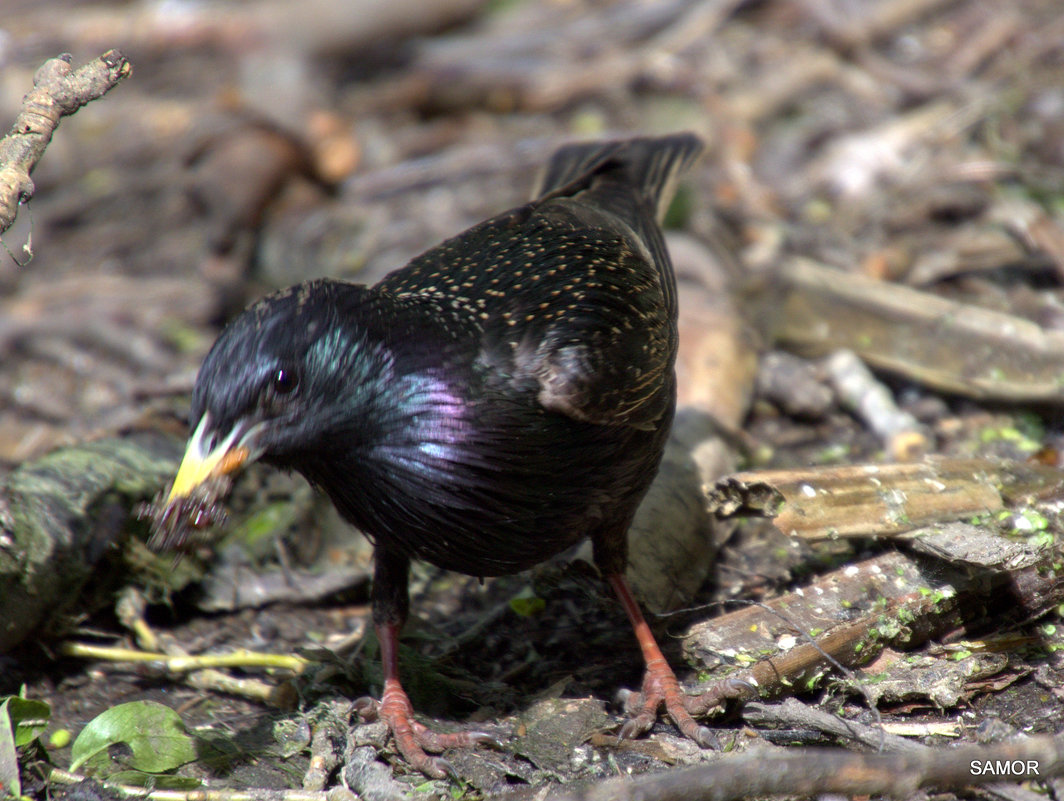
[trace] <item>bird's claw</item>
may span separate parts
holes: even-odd
[[[470,739],[470,745],[486,746],[494,750],[501,751],[506,750],[506,745],[496,736],[486,732],[478,731],[474,731],[466,733]]]
[[[656,719],[656,714],[648,716],[643,714],[640,714],[625,721],[618,733],[619,740],[634,739],[639,737],[648,732],[653,725]]]
[[[441,779],[446,777],[455,782],[460,782],[460,777],[451,763],[447,760],[441,757],[436,757],[425,755],[426,765],[415,765],[419,770],[432,778]]]
[[[723,705],[726,701],[733,700],[749,699],[757,696],[758,692],[755,685],[745,680],[737,678],[727,678],[711,685],[697,694],[686,696],[686,706],[693,716],[703,716]]]
[[[435,732],[413,718],[413,710],[404,695],[393,694],[383,702],[371,697],[358,698],[353,704],[353,711],[357,713],[363,722],[385,721],[398,750],[406,762],[429,777],[439,779],[449,777],[457,781],[459,777],[451,764],[445,759],[429,755],[453,748],[468,748],[484,745],[501,751],[506,747],[497,737],[487,732],[477,731],[447,733]]]
[[[706,726],[698,726],[692,739],[702,748],[714,750],[718,750],[720,746],[719,740],[714,732]]]
[[[439,779],[446,776],[455,782],[460,782],[461,778],[450,762],[443,758],[429,755],[424,751],[431,750],[453,748],[470,748],[483,745],[501,751],[506,747],[499,739],[488,733],[479,731],[450,733],[437,733],[415,722],[415,738],[422,749],[419,756],[399,747],[401,753],[410,764],[428,776]]]
[[[712,730],[697,723],[693,716],[703,716],[726,700],[746,697],[757,692],[749,682],[737,679],[726,679],[695,695],[688,695],[683,691],[670,668],[661,662],[648,669],[640,692],[623,689],[616,694],[617,701],[630,717],[622,726],[618,736],[622,739],[635,738],[648,732],[656,721],[660,707],[664,704],[666,713],[682,734],[704,748],[717,748],[720,743]]]

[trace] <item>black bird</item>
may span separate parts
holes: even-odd
[[[691,703],[677,683],[626,584],[627,528],[658,467],[674,413],[677,306],[674,275],[658,223],[678,176],[704,149],[696,135],[679,135],[564,146],[549,161],[534,201],[486,221],[433,248],[372,287],[322,278],[282,290],[252,305],[222,332],[200,370],[191,404],[195,428],[153,541],[166,547],[181,539],[174,520],[197,506],[197,492],[212,501],[212,483],[254,458],[300,473],[326,493],[345,518],[368,535],[376,545],[372,616],[380,640],[385,684],[382,699],[370,709],[388,723],[401,755],[426,774],[441,777],[447,764],[425,753],[483,742],[480,733],[436,734],[415,721],[397,666],[397,636],[408,614],[408,569],[411,558],[474,576],[497,576],[530,568],[589,536],[597,566],[613,587],[632,622],[648,667],[641,694],[630,695],[623,736],[637,736],[652,727],[661,703],[683,734],[707,745],[710,732],[694,723]]]

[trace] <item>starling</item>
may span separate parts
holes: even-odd
[[[659,223],[678,176],[701,152],[704,144],[691,133],[571,145],[557,150],[543,173],[534,201],[494,217],[429,250],[372,286],[319,278],[275,293],[250,306],[221,333],[199,371],[192,400],[193,433],[152,541],[157,548],[181,544],[181,517],[196,517],[215,501],[211,486],[228,487],[227,475],[254,459],[299,472],[328,495],[339,511],[374,542],[373,622],[382,648],[384,696],[361,707],[385,720],[404,759],[428,775],[442,777],[447,763],[426,753],[479,744],[488,738],[477,732],[437,734],[415,720],[397,665],[398,634],[408,614],[408,568],[412,558],[473,576],[498,576],[529,568],[590,537],[596,565],[612,586],[630,618],[647,664],[642,692],[629,694],[625,738],[650,729],[662,704],[682,733],[706,745],[710,734],[693,720],[690,701],[680,688],[626,584],[627,528],[659,465],[674,413],[676,392],[677,310],[675,279]]]

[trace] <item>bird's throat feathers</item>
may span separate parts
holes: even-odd
[[[314,448],[300,454],[297,467],[336,498],[340,485],[351,486],[351,473],[373,473],[377,482],[385,475],[404,482],[441,478],[469,426],[467,406],[455,385],[454,365],[448,361],[447,337],[432,330],[411,331],[403,304],[392,306],[387,295],[348,314],[339,314],[332,324],[321,330],[307,349],[304,369],[322,403],[309,415],[319,427]],[[337,465],[343,461],[345,475],[332,475],[326,464]],[[420,347],[411,347],[412,335],[420,337]]]
[[[466,404],[447,382],[431,372],[403,373],[388,372],[362,384],[356,391],[360,396],[353,405],[359,410],[347,420],[352,426],[346,431],[340,428],[323,441],[321,449],[307,453],[297,468],[327,493],[346,518],[368,533],[392,536],[402,532],[391,531],[390,521],[399,520],[409,526],[402,513],[393,518],[395,507],[412,507],[415,499],[434,500],[468,468],[463,462],[468,452],[462,445],[471,428]]]

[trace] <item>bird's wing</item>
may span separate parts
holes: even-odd
[[[537,214],[527,221],[510,258],[511,282],[485,319],[480,360],[513,389],[533,393],[541,407],[587,422],[653,428],[669,408],[676,343],[675,322],[663,298],[662,275],[645,250],[636,248],[630,239],[601,228],[589,228],[549,214]]]
[[[539,199],[472,228],[418,257],[377,285],[384,292],[435,304],[436,316],[463,328],[470,323],[481,328],[480,352],[468,354],[504,395],[534,396],[542,408],[594,423],[654,428],[671,407],[674,384],[672,373],[677,342],[675,280],[658,223],[679,175],[703,150],[703,142],[691,133],[618,142],[574,144],[561,148],[551,159],[537,188]]]

